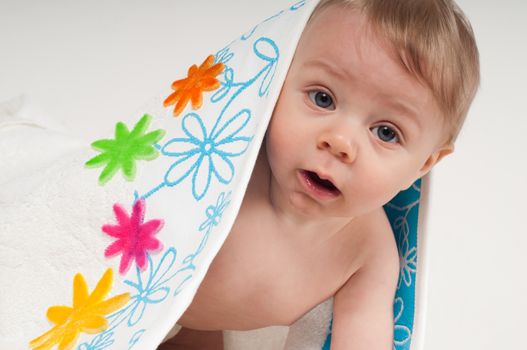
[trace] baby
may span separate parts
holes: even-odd
[[[322,0],[315,10],[301,37],[269,126],[238,216],[230,234],[211,266],[192,303],[177,323],[183,327],[196,330],[247,330],[273,325],[290,325],[312,308],[334,295],[333,327],[331,349],[392,349],[393,333],[393,303],[399,270],[399,257],[391,228],[382,207],[399,192],[427,173],[444,157],[454,150],[454,143],[479,83],[478,53],[470,26],[456,5],[448,0]]]

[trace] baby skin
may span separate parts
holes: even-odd
[[[182,327],[198,330],[247,330],[273,325],[290,325],[327,298],[334,296],[332,350],[392,350],[393,328],[393,301],[399,273],[399,258],[391,229],[382,207],[392,197],[429,171],[452,147],[444,143],[443,126],[439,109],[429,89],[408,73],[389,44],[372,31],[367,18],[355,9],[334,5],[324,9],[313,18],[302,35],[272,117],[238,216],[228,238],[213,262],[191,305],[178,321]]]

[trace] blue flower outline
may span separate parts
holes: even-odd
[[[305,0],[301,0],[296,3],[290,6],[289,10],[291,11],[295,11],[304,6],[305,4]]]
[[[134,288],[138,292],[134,295],[132,295],[130,301],[126,307],[109,316],[113,329],[126,320],[127,326],[131,327],[137,324],[142,318],[145,311],[150,304],[157,304],[165,300],[169,296],[170,288],[166,283],[183,270],[183,269],[171,272],[176,261],[177,253],[176,248],[170,247],[164,254],[157,265],[154,264],[150,255],[147,255],[149,262],[147,271],[142,274],[140,269],[136,267],[136,281],[124,280],[124,283]]]
[[[145,329],[141,329],[133,334],[129,341],[128,346],[128,350],[132,349],[139,341],[142,336],[146,331]]]
[[[398,323],[404,311],[404,302],[401,297],[397,297],[394,301],[394,333],[393,346],[393,350],[397,350],[397,347],[404,346],[409,343],[412,334],[410,328],[404,325]]]
[[[183,117],[182,124],[185,124],[192,118],[192,122],[196,127],[198,136],[190,132],[187,127],[183,125],[183,131],[187,134],[187,138],[173,138],[163,145],[157,147],[161,155],[177,157],[176,161],[172,164],[163,176],[163,181],[159,184],[141,196],[138,191],[134,191],[134,199],[146,199],[165,187],[171,187],[175,186],[192,173],[192,194],[197,201],[201,200],[207,191],[211,180],[211,171],[223,184],[227,184],[231,181],[221,181],[234,173],[234,166],[227,157],[222,157],[216,152],[210,152],[213,145],[211,138],[218,137],[220,132],[224,129],[242,114],[247,114],[243,127],[251,116],[251,111],[247,108],[243,109],[226,122],[224,120],[224,115],[233,101],[245,90],[263,75],[262,81],[258,93],[260,97],[266,95],[274,77],[279,56],[279,49],[275,42],[269,38],[260,37],[253,44],[253,52],[262,60],[267,63],[257,74],[247,81],[238,83],[230,82],[224,85],[225,91],[221,91],[222,95],[213,97],[220,100],[233,87],[237,87],[236,91],[231,96],[221,110],[219,116],[215,119],[215,123],[207,138],[206,129],[199,115],[194,112],[190,112]],[[229,174],[223,177],[214,163],[210,161],[211,154],[221,163]],[[232,141],[251,141],[253,137],[245,136],[228,142],[222,142],[224,148],[232,145]],[[178,142],[181,149],[167,152],[166,145]],[[263,45],[267,45],[274,55],[270,56],[263,51]],[[246,148],[241,151],[231,152],[224,156],[237,156],[244,152]],[[168,174],[178,167],[175,171],[177,175]],[[215,130],[220,127],[220,131]]]
[[[410,247],[409,235],[410,233],[410,225],[408,221],[408,217],[411,211],[418,208],[420,200],[418,199],[402,207],[398,207],[391,203],[386,205],[390,208],[404,213],[396,218],[393,224],[394,233],[396,238],[399,257],[400,271],[397,289],[399,290],[403,282],[407,287],[411,286],[413,278],[412,276],[417,272],[417,247]],[[420,192],[420,190],[414,183],[412,189]]]
[[[244,41],[249,39],[254,33],[259,26],[273,19],[281,16],[285,11],[286,10],[281,10],[275,14],[268,17],[258,24],[256,25],[250,30],[246,33],[242,34],[242,35],[240,38],[240,40]]]
[[[248,147],[252,137],[237,135],[247,124],[251,117],[250,109],[242,109],[231,118],[217,131],[207,132],[206,127],[197,113],[189,113],[182,119],[182,129],[188,138],[174,138],[166,142],[160,152],[165,156],[179,158],[169,167],[164,176],[164,181],[167,186],[174,186],[178,184],[192,173],[192,194],[197,201],[201,200],[208,191],[213,175],[220,183],[227,184],[231,182],[235,173],[234,165],[229,158],[242,155]],[[191,123],[196,123],[197,128],[201,135],[194,135],[191,131]],[[217,166],[217,162],[223,162],[222,167]],[[170,151],[171,147],[178,151]],[[187,150],[182,151],[186,146]]]
[[[101,350],[105,349],[110,346],[114,343],[114,339],[112,339],[113,335],[113,331],[107,330],[102,333],[96,335],[89,343],[85,342],[80,344],[77,348],[77,350]]]
[[[204,235],[198,246],[196,250],[185,257],[183,261],[183,264],[194,267],[193,261],[203,250],[208,240],[208,238],[212,230],[212,228],[218,225],[221,219],[223,212],[227,207],[230,203],[230,198],[232,191],[229,191],[226,195],[225,192],[221,192],[216,200],[216,205],[209,205],[205,210],[205,216],[207,217],[200,225],[198,229],[200,231],[204,231]]]

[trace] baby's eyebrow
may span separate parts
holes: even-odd
[[[320,59],[313,59],[303,63],[303,67],[306,68],[312,67],[322,69],[335,77],[340,78],[346,80],[354,80],[355,78],[352,72],[346,70],[334,65],[330,64],[330,63]]]
[[[419,131],[422,127],[420,120],[419,115],[415,109],[410,105],[399,99],[386,96],[382,97],[385,104],[389,107],[399,112],[398,115],[413,123]]]

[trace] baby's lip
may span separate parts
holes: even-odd
[[[340,193],[340,189],[339,187],[333,178],[329,175],[324,173],[325,172],[315,170],[303,169],[306,171],[312,172],[317,174],[318,177],[324,180],[330,181]]]

